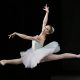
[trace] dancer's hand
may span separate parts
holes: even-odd
[[[18,33],[15,32],[13,33],[7,36],[9,36],[9,40],[12,36],[12,38]]]
[[[48,4],[46,4],[43,9],[44,10],[47,12],[49,12],[49,7],[46,5]]]

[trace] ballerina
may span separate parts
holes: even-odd
[[[2,60],[1,59],[0,64],[4,66],[6,64],[19,64],[23,63],[26,69],[27,68],[33,68],[37,66],[37,64],[40,64],[38,63],[49,61],[62,59],[67,58],[80,58],[80,55],[76,54],[69,53],[57,54],[53,54],[59,52],[60,51],[60,47],[58,42],[54,41],[51,42],[44,46],[44,43],[46,39],[47,35],[49,35],[53,33],[54,32],[54,28],[52,26],[48,25],[47,26],[49,11],[49,6],[48,8],[47,3],[43,9],[46,13],[44,19],[43,18],[42,30],[40,34],[35,36],[30,36],[16,32],[13,33],[9,35],[9,40],[12,36],[12,38],[15,36],[17,36],[23,39],[27,40],[31,40],[32,42],[32,47],[26,50],[27,51],[22,51],[20,52],[21,58],[17,59],[6,60]]]

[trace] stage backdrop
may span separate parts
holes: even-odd
[[[79,0],[42,0],[20,0],[22,1],[16,0],[8,0],[7,4],[6,2],[4,2],[2,3],[2,7],[1,14],[2,12],[1,18],[2,16],[1,20],[0,39],[0,59],[7,59],[20,58],[20,54],[19,56],[20,51],[24,51],[31,47],[31,41],[25,40],[22,39],[16,36],[12,39],[8,40],[8,35],[14,32],[17,32],[33,36],[40,33],[43,19],[45,14],[45,11],[43,11],[43,7],[45,6],[46,2],[50,8],[49,18],[48,20],[48,24],[52,25],[55,29],[55,33],[47,37],[47,39],[45,43],[45,45],[51,41],[58,41],[61,47],[61,51],[58,53],[55,54],[61,54],[67,52],[78,54],[80,53],[80,10],[80,5]],[[52,74],[70,73],[71,72],[76,73],[80,72],[80,59],[65,59],[63,60],[52,61],[48,62],[39,64],[36,68],[32,69],[25,69],[23,64],[17,65],[10,65],[0,66],[0,74],[3,76],[7,76],[6,78],[11,79],[9,76],[13,77],[13,75],[15,76],[14,79],[19,79],[21,78],[23,80],[35,78],[36,80],[36,76],[40,77],[41,79],[44,77],[49,76]],[[4,78],[5,78],[5,77],[1,77]],[[47,79],[49,80],[48,77]]]

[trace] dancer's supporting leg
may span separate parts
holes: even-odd
[[[1,65],[10,64],[21,64],[22,62],[21,58],[17,59],[13,59],[9,60],[1,60],[0,63]]]
[[[50,54],[40,61],[43,62],[55,60],[63,59],[68,58],[80,58],[80,53],[79,55],[70,53],[65,53],[61,54]]]

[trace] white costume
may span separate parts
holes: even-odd
[[[21,57],[22,61],[25,66],[25,68],[33,68],[37,66],[37,64],[39,64],[42,59],[46,56],[50,54],[55,53],[60,51],[60,47],[58,43],[59,42],[53,41],[44,46],[43,47],[43,43],[42,45],[41,43],[34,40],[32,40],[32,48],[29,48],[28,50],[20,52]]]

